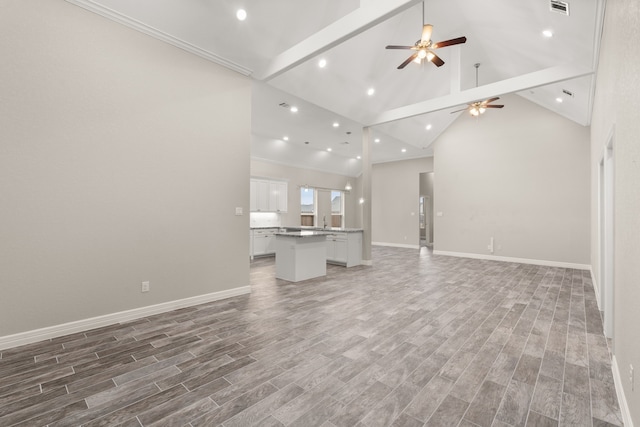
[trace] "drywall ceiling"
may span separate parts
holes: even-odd
[[[357,156],[362,152],[362,127],[371,126],[374,138],[372,156],[374,163],[432,155],[432,143],[455,120],[483,120],[470,117],[467,112],[450,113],[477,99],[513,92],[582,125],[589,126],[595,77],[593,73],[597,58],[605,0],[574,0],[569,2],[569,15],[551,11],[550,0],[530,0],[523,2],[508,0],[425,0],[327,0],[322,2],[238,0],[229,1],[209,0],[66,0],[254,78],[252,135],[252,155],[256,158],[352,175],[358,174]],[[436,42],[466,35],[467,43],[436,50],[446,64],[439,68],[430,63],[410,64],[402,71],[396,68],[412,51],[384,49],[387,44],[412,45],[420,38],[423,21],[433,25],[432,39]],[[242,7],[247,11],[247,19],[239,22],[235,12]],[[299,111],[293,114],[286,106],[297,106]],[[542,36],[545,29],[553,32],[553,37]],[[478,86],[476,90],[476,62],[481,64],[477,74]],[[322,68],[317,65],[322,58],[327,65]],[[501,114],[496,108],[485,114]],[[373,95],[366,94],[370,88],[376,89]]]

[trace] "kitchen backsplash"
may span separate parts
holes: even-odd
[[[280,214],[276,213],[251,212],[250,215],[250,227],[280,227],[281,225]]]

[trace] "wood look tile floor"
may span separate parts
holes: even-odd
[[[428,249],[374,248],[372,267],[329,267],[327,277],[294,284],[275,279],[274,258],[255,260],[251,268],[251,294],[3,351],[0,355],[0,426],[233,426],[458,426],[462,427],[495,426],[622,426],[613,380],[609,353],[589,273],[584,271],[432,255]]]

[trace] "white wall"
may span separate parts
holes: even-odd
[[[433,171],[433,157],[422,158],[396,162],[374,164],[372,168],[372,243],[379,244],[419,247],[419,217],[420,173]]]
[[[189,297],[248,286],[248,239],[241,239],[249,225],[249,215],[234,217],[235,206],[249,210],[250,79],[61,0],[2,0],[0,6],[0,158],[0,337],[17,333]],[[152,291],[142,295],[139,284],[149,279]]]
[[[501,97],[505,107],[500,110],[490,110],[477,120],[464,113],[435,142],[435,183],[434,194],[436,214],[441,211],[443,216],[435,218],[435,251],[490,255],[488,248],[490,237],[494,237],[495,256],[584,265],[589,265],[589,129],[581,126],[515,95]]]
[[[640,283],[640,121],[638,117],[640,105],[640,4],[635,0],[607,1],[604,31],[601,47],[591,131],[591,260],[596,281],[599,277],[598,210],[598,165],[604,148],[613,130],[614,142],[615,175],[614,182],[615,240],[614,331],[614,353],[619,369],[621,381],[634,425],[640,425],[640,378],[636,375],[634,392],[628,379],[629,365],[640,368],[640,335],[637,330],[640,323]]]
[[[306,185],[310,187],[320,187],[343,191],[348,181],[352,184],[353,190],[345,195],[345,226],[351,228],[361,228],[361,219],[356,209],[359,209],[358,201],[359,195],[356,178],[309,169],[304,169],[256,159],[251,159],[251,176],[286,180],[288,184],[288,212],[280,215],[280,222],[282,226],[300,226],[300,187]],[[330,212],[331,208],[329,198],[325,197],[323,205],[327,216],[328,225],[330,225]],[[320,214],[320,226],[322,223],[322,214]]]

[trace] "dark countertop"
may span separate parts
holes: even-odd
[[[329,227],[325,229],[321,227],[313,227],[303,226],[293,227],[261,226],[257,227],[250,227],[251,230],[259,230],[272,229],[281,230],[285,229],[288,231],[312,231],[335,232],[342,232],[346,233],[361,232],[364,230],[360,228],[351,228],[333,227]]]
[[[303,238],[311,237],[324,236],[331,234],[323,231],[309,230],[302,230],[298,231],[276,232],[276,236],[290,237]]]
[[[289,230],[311,230],[329,232],[344,232],[346,233],[361,232],[364,230],[360,228],[352,228],[332,227],[328,227],[324,229],[321,227],[285,227]]]

